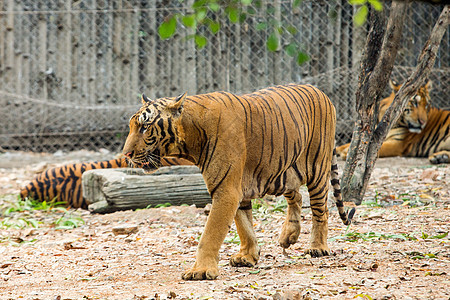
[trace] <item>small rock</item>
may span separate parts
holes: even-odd
[[[113,228],[112,227],[112,232],[116,235],[127,235],[135,233],[138,231],[138,227],[137,225],[129,224],[125,224],[117,226]]]
[[[57,150],[53,155],[57,157],[60,157],[64,155],[64,152],[61,150]]]

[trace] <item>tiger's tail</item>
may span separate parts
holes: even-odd
[[[345,225],[347,225],[351,224],[352,219],[355,213],[355,209],[354,207],[350,210],[348,214],[346,212],[344,208],[344,204],[342,198],[340,187],[340,183],[338,173],[338,171],[336,149],[334,149],[333,152],[332,162],[331,169],[331,184],[333,188],[333,193],[335,200],[336,206],[338,210],[341,219]]]

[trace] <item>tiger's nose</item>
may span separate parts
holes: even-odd
[[[124,153],[125,156],[129,158],[132,158],[134,151],[129,151],[131,152]]]

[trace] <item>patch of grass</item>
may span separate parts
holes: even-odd
[[[370,207],[383,207],[380,200],[381,194],[380,194],[377,189],[375,192],[375,195],[373,199],[364,200],[362,204],[367,206]]]
[[[365,241],[374,241],[392,239],[404,241],[409,240],[415,241],[419,239],[442,239],[448,237],[448,232],[446,232],[432,236],[426,233],[422,230],[420,233],[416,232],[409,234],[410,233],[393,234],[379,233],[373,232],[361,233],[353,231],[354,232],[349,232],[350,224],[343,235],[336,236],[329,239],[330,241],[341,240],[355,242],[360,240]],[[419,233],[419,237],[414,236]]]
[[[64,202],[59,202],[54,199],[51,201],[40,201],[29,198],[21,199],[19,196],[15,199],[7,199],[0,207],[0,216],[3,217],[0,221],[0,229],[22,229],[30,227],[35,228],[39,228],[45,221],[49,227],[50,226],[59,229],[72,229],[84,224],[84,220],[80,217],[69,214]],[[55,219],[55,221],[50,221]]]
[[[353,232],[346,232],[345,234],[330,238],[329,241],[342,240],[352,242],[361,241],[359,240],[366,241],[371,241],[376,240],[374,241],[392,239],[407,241],[405,240],[417,240],[417,238],[411,235],[405,233],[399,234],[388,234],[372,232],[365,233]]]
[[[6,217],[0,221],[0,229],[22,229],[28,227],[38,228],[41,222],[37,221],[36,219],[30,218],[29,219],[25,218],[16,218]]]
[[[413,252],[406,252],[405,254],[409,256],[410,258],[415,260],[418,259],[423,259],[436,258],[438,253],[423,253],[415,251],[411,251]]]
[[[271,210],[271,212],[285,212],[288,206],[287,201],[284,197],[281,197],[277,199],[277,201]]]
[[[62,216],[54,222],[54,225],[56,225],[55,229],[59,229],[68,230],[76,228],[84,224],[85,224],[85,222],[81,217],[64,214],[63,216]]]
[[[444,232],[444,233],[432,236],[429,235],[422,230],[421,234],[421,238],[424,239],[441,239],[447,237],[449,232]]]
[[[262,210],[264,211],[268,209],[270,207],[265,199],[257,198],[259,199],[253,199],[252,202],[252,207],[253,211],[257,211]]]
[[[420,206],[424,206],[425,204],[420,200],[420,196],[414,193],[410,193],[406,192],[407,193],[403,193],[399,194],[398,199],[402,200],[403,202],[402,206],[416,207]]]
[[[425,194],[418,195],[417,193],[411,192],[406,192],[395,195],[392,194],[384,195],[376,190],[374,198],[365,199],[362,204],[369,207],[385,207],[395,205],[399,205],[409,207],[423,207],[428,205],[433,202],[433,198]]]
[[[163,203],[155,205],[154,209],[155,208],[166,207],[170,207],[172,204],[168,202],[164,203]]]
[[[50,201],[41,201],[30,198],[21,199],[18,195],[16,201],[8,201],[1,206],[0,207],[0,211],[1,215],[6,216],[10,215],[17,212],[34,211],[38,210],[41,211],[48,211],[54,209],[61,209],[65,210],[65,207],[60,206],[65,206],[65,202],[58,202],[56,197]]]
[[[268,201],[267,201],[264,199],[256,199],[252,200],[252,209],[253,215],[255,219],[266,220],[270,215],[269,209],[270,207]]]
[[[240,244],[240,239],[238,233],[236,231],[232,230],[233,231],[230,231],[229,235],[225,238],[224,243],[230,244],[228,243],[236,244]]]

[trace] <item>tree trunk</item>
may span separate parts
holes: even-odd
[[[190,205],[194,204],[202,207],[211,202],[211,198],[205,184],[202,176],[197,167],[193,166],[173,166],[171,167],[163,167],[149,175],[144,174],[141,169],[98,169],[86,171],[82,176],[83,196],[89,204],[88,208],[91,212],[98,213],[106,213],[123,210],[142,208],[159,204],[170,203],[174,205],[186,204]]]
[[[399,2],[393,1],[390,15],[385,35],[383,28],[383,20],[380,12],[373,12],[370,17],[370,28],[366,44],[366,50],[362,58],[361,69],[358,88],[356,94],[356,108],[358,116],[355,126],[347,160],[344,171],[342,181],[343,198],[347,201],[352,201],[359,205],[362,201],[371,174],[376,160],[378,151],[388,132],[392,126],[397,120],[410,98],[426,80],[434,63],[438,47],[448,24],[449,5],[445,7],[434,29],[419,58],[418,65],[416,69],[396,96],[392,105],[385,114],[381,122],[377,125],[379,104],[383,90],[390,76],[393,66],[401,36],[401,30],[409,3],[405,2]]]

